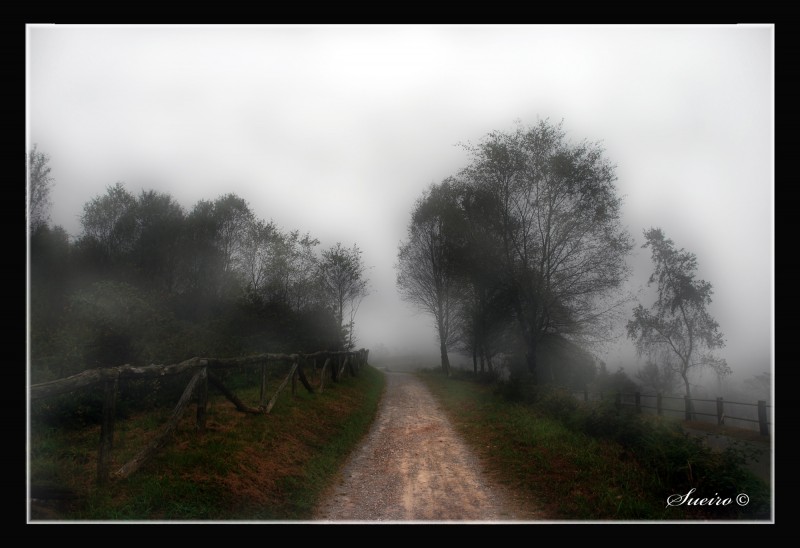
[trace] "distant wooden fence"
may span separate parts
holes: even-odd
[[[236,406],[241,413],[268,414],[274,406],[281,391],[291,382],[291,390],[294,395],[298,379],[309,393],[322,392],[327,378],[337,383],[345,374],[357,375],[362,365],[367,364],[369,350],[362,349],[354,352],[335,352],[323,351],[307,354],[265,354],[236,358],[193,358],[173,365],[154,365],[139,367],[128,365],[106,368],[91,369],[66,378],[30,386],[30,400],[39,400],[53,397],[91,386],[102,385],[104,396],[97,470],[97,480],[100,484],[127,477],[137,470],[165,445],[194,395],[197,400],[196,426],[199,433],[205,432],[209,383]],[[116,470],[111,471],[111,451],[113,444],[117,396],[120,379],[143,378],[158,378],[188,372],[194,372],[165,426],[152,441],[129,461]],[[214,374],[216,370],[243,366],[250,367],[260,367],[260,393],[259,404],[256,408],[246,405]],[[267,369],[270,362],[292,362],[289,372],[269,399],[267,389]],[[314,390],[305,374],[303,366],[312,361],[316,370],[317,360],[323,361],[319,386]]]
[[[726,419],[758,424],[760,435],[768,436],[771,423],[768,419],[768,408],[773,408],[763,400],[752,403],[725,401],[721,396],[715,399],[691,398],[684,396],[665,396],[660,393],[654,394],[643,394],[639,392],[629,393],[617,392],[613,394],[617,407],[630,406],[640,413],[645,409],[654,409],[659,416],[665,412],[682,413],[685,420],[694,420],[698,417],[714,417],[718,425],[724,425]],[[729,414],[726,410],[726,406],[742,406],[756,409],[757,418],[737,416]],[[665,406],[665,400],[683,401],[681,408]],[[590,395],[587,389],[580,393],[586,402],[590,401]],[[650,402],[650,406],[641,402],[643,398]],[[700,402],[700,406],[695,405],[695,402]],[[713,412],[708,412],[710,406]],[[602,393],[599,399],[603,399]],[[711,406],[705,404],[715,404]]]

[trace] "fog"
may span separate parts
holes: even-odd
[[[733,371],[732,385],[774,367],[774,29],[770,26],[528,26],[411,25],[363,26],[34,26],[27,27],[27,150],[35,143],[50,156],[53,180],[51,222],[78,236],[83,205],[119,180],[133,193],[150,188],[169,193],[185,208],[232,191],[248,201],[255,214],[286,229],[312,233],[325,246],[358,244],[369,269],[370,291],[355,319],[359,345],[373,349],[374,357],[398,354],[436,357],[437,344],[432,319],[401,302],[395,286],[397,246],[405,236],[413,203],[427,186],[465,168],[468,158],[459,143],[476,142],[491,130],[511,130],[515,119],[531,125],[539,118],[563,119],[565,132],[574,140],[602,141],[609,159],[616,165],[625,223],[637,243],[630,261],[633,273],[627,287],[648,306],[653,298],[645,283],[652,269],[649,250],[641,249],[643,228],[661,227],[669,238],[698,257],[699,276],[714,285],[711,310],[728,342],[720,352]],[[616,341],[594,351],[613,368],[635,369],[637,360],[620,324]],[[717,380],[707,373],[694,381],[713,385]]]

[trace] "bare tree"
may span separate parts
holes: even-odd
[[[37,150],[37,145],[35,143],[27,158],[28,186],[28,201],[27,208],[29,229],[33,230],[49,221],[49,215],[51,204],[50,192],[54,183],[53,179],[50,175],[49,156]]]

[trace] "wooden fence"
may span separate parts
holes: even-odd
[[[173,365],[154,365],[139,367],[128,365],[106,368],[91,369],[63,379],[32,385],[29,392],[31,401],[54,397],[88,387],[102,386],[104,397],[97,465],[97,480],[99,484],[128,477],[137,470],[165,445],[194,395],[197,401],[196,426],[199,433],[205,432],[209,383],[236,406],[240,412],[256,414],[269,414],[276,402],[279,395],[291,381],[291,391],[295,394],[298,379],[309,393],[323,392],[327,377],[337,383],[345,374],[357,375],[362,365],[367,364],[369,350],[362,349],[354,352],[335,352],[323,351],[307,354],[262,354],[238,358],[193,358]],[[117,469],[111,470],[111,450],[113,446],[117,396],[121,379],[158,378],[189,372],[194,372],[166,424],[158,435],[129,461]],[[255,407],[248,406],[226,387],[214,371],[243,366],[248,367],[260,367],[260,392],[259,405]],[[288,362],[292,364],[289,372],[269,399],[267,389],[268,366],[270,362]],[[318,360],[323,363],[318,388],[313,388],[304,371],[304,366],[312,363],[316,370]]]
[[[660,393],[654,394],[642,394],[638,392],[631,393],[615,392],[614,397],[615,403],[618,407],[625,406],[630,406],[640,413],[645,409],[655,410],[658,415],[662,415],[666,412],[683,414],[685,421],[694,420],[700,417],[713,417],[718,425],[724,425],[726,420],[741,421],[758,425],[760,435],[768,436],[771,423],[768,418],[769,414],[767,410],[773,408],[763,400],[752,403],[725,401],[721,396],[715,399],[691,398],[684,396],[665,396]],[[729,411],[732,405],[739,409],[746,408],[755,409],[757,418],[732,415]],[[590,401],[590,395],[587,389],[581,393],[585,402]],[[684,403],[677,407],[668,405],[668,401],[680,401]],[[603,399],[604,395],[600,393],[599,399]],[[643,397],[647,403],[642,403]],[[696,406],[695,402],[701,404]]]

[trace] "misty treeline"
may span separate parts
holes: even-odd
[[[513,375],[536,384],[556,384],[574,389],[585,388],[635,390],[638,384],[621,370],[611,374],[596,356],[596,345],[611,339],[633,300],[623,293],[623,284],[631,274],[626,262],[635,242],[621,222],[622,202],[615,186],[615,169],[598,143],[569,141],[561,125],[540,119],[532,128],[518,124],[513,131],[488,133],[479,143],[464,145],[470,155],[469,164],[455,175],[429,187],[417,201],[412,211],[407,234],[398,251],[397,284],[404,299],[431,315],[438,335],[443,372],[450,374],[450,349],[471,355],[473,371],[497,375],[499,367],[508,367]],[[655,270],[649,282],[657,284],[659,299],[651,310],[639,305],[628,323],[628,335],[648,362],[650,379],[675,386],[679,378],[689,391],[688,375],[695,368],[710,365],[723,375],[729,372],[727,365],[709,352],[724,345],[721,333],[705,307],[710,303],[711,284],[695,278],[696,258],[685,250],[676,250],[660,229],[645,230],[645,247],[652,247]]]
[[[83,208],[80,233],[72,242],[62,227],[49,225],[50,190],[53,184],[46,155],[34,147],[28,156],[29,178],[28,224],[30,248],[30,362],[32,383],[59,378],[90,368],[124,364],[175,363],[194,356],[234,356],[255,353],[352,349],[357,343],[353,332],[357,308],[368,289],[361,249],[339,245],[320,250],[318,239],[296,230],[288,231],[257,217],[246,200],[232,193],[198,202],[187,211],[171,195],[149,189],[133,195],[121,182],[107,187],[106,192],[90,199]]]

